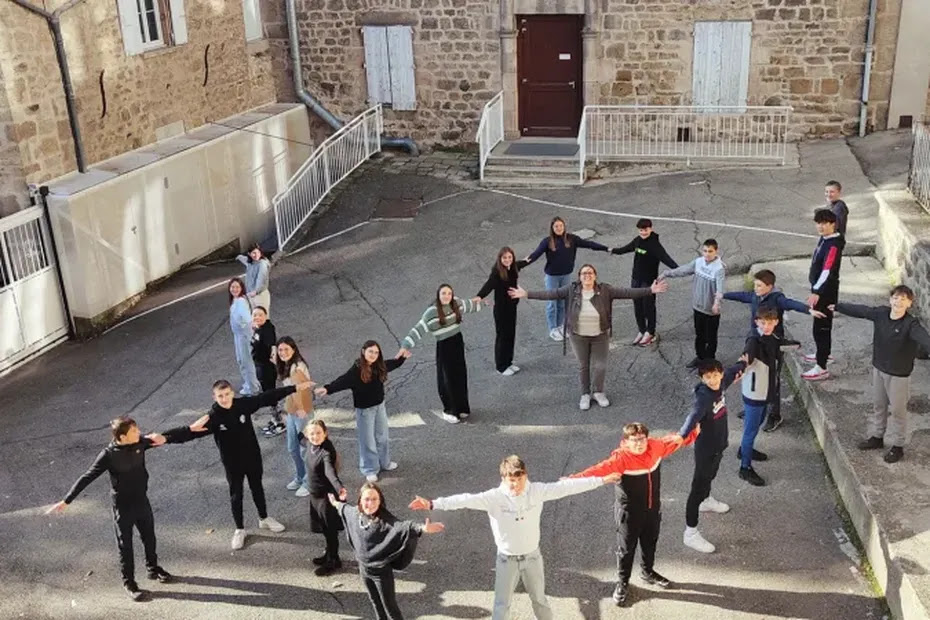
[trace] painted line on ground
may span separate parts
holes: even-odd
[[[731,228],[755,232],[777,234],[813,240],[819,239],[819,235],[814,235],[759,227],[718,222],[675,217],[659,216],[610,211],[602,209],[583,207],[530,197],[498,189],[488,188],[483,190],[544,205],[571,210],[633,219],[648,218],[654,221],[672,222],[703,225],[726,228]],[[847,241],[848,244],[871,245],[871,243]]]
[[[291,256],[302,252],[319,244],[339,236],[366,225],[370,223],[370,221],[363,221],[352,226],[309,243],[293,251],[287,253],[286,256]]]
[[[465,194],[470,193],[476,191],[473,189],[468,189],[466,190],[460,191],[427,201],[422,203],[420,206],[423,207],[454,197]]]

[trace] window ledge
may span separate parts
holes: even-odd
[[[144,58],[151,58],[167,54],[174,50],[182,47],[187,44],[182,44],[178,45],[165,45],[161,47],[156,48],[145,51],[138,55]]]
[[[265,38],[246,41],[246,50],[248,54],[253,55],[261,54],[268,51],[270,47],[269,41]]]

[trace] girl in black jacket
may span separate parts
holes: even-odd
[[[489,295],[493,289],[494,295],[494,316],[496,332],[495,347],[495,362],[497,371],[504,376],[511,376],[521,369],[513,363],[518,298],[513,300],[508,294],[508,289],[518,287],[518,271],[530,263],[525,260],[516,261],[513,251],[510,247],[503,247],[499,252],[488,279],[478,292],[473,301],[478,302]]]
[[[312,560],[318,567],[314,573],[319,576],[327,576],[342,567],[338,553],[339,545],[338,536],[343,527],[337,512],[328,500],[328,494],[336,495],[342,502],[347,498],[347,492],[338,476],[339,459],[335,447],[329,438],[326,424],[322,420],[314,419],[304,428],[304,434],[309,444],[306,454],[306,462],[310,494],[310,525],[312,533],[324,533],[326,541],[326,549],[323,555]]]
[[[384,360],[380,346],[375,340],[369,340],[363,344],[359,357],[350,369],[337,379],[314,391],[318,397],[348,389],[352,391],[356,417],[357,436],[359,449],[359,465],[361,472],[369,482],[377,482],[379,471],[392,471],[399,466],[390,459],[388,421],[384,400],[384,387],[388,373],[402,365],[410,353],[402,349],[394,359]]]
[[[348,541],[355,554],[361,576],[378,620],[404,620],[397,603],[393,570],[403,570],[412,562],[419,538],[423,533],[430,534],[444,531],[443,523],[431,523],[429,519],[422,523],[399,520],[387,510],[382,490],[375,483],[366,483],[360,488],[357,508],[339,501],[331,493],[328,498],[338,512],[344,524]]]
[[[256,370],[257,377],[263,392],[274,389],[276,385],[277,369],[273,358],[277,339],[275,326],[268,317],[267,310],[261,306],[255,306],[252,311],[252,320],[253,332],[251,342],[251,354]],[[272,410],[272,418],[263,429],[265,436],[273,436],[284,432],[285,428],[280,411],[276,405]]]

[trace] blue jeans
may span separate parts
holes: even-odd
[[[754,442],[765,415],[766,408],[766,404],[756,405],[748,403],[744,400],[744,426],[741,444],[741,467],[746,468],[750,467],[752,463],[752,453]]]
[[[240,392],[244,395],[257,395],[261,393],[261,388],[257,376],[253,360],[251,356],[251,333],[240,333],[233,331],[234,342],[236,358],[243,384]]]
[[[287,414],[285,422],[286,426],[286,432],[287,448],[294,462],[296,473],[295,479],[299,481],[305,486],[307,483],[307,475],[305,462],[306,448],[300,442],[301,436],[310,418],[308,414],[302,418],[292,414]]]
[[[389,436],[388,421],[385,405],[382,401],[379,405],[362,409],[356,409],[357,436],[359,452],[359,465],[361,473],[365,475],[376,474],[390,464]]]
[[[550,331],[555,328],[563,325],[565,316],[566,300],[552,300],[547,302],[546,311],[547,324]],[[572,280],[572,273],[561,275],[545,275],[545,286],[546,290],[554,290],[570,284]]]

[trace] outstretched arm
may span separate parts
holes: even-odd
[[[529,299],[549,300],[562,299],[567,299],[571,289],[571,284],[557,289],[537,291],[527,291],[519,287],[509,289],[509,293],[512,298],[523,297]]]
[[[743,303],[751,303],[753,298],[755,294],[751,292],[745,291],[735,291],[731,292],[724,292],[722,299],[727,300],[737,301]]]
[[[579,472],[568,476],[568,478],[579,478],[602,477],[615,473],[623,474],[630,466],[629,454],[620,450],[614,450],[608,458]]]
[[[446,497],[442,497],[431,500],[417,496],[411,503],[409,507],[414,510],[419,510],[430,509],[450,511],[464,509],[487,511],[493,506],[493,497],[497,493],[497,489],[491,489],[481,493],[473,494],[464,493]]]
[[[597,242],[590,240],[584,239],[575,235],[572,235],[574,241],[579,248],[584,248],[593,250],[598,251],[608,252],[609,248],[606,246]]]
[[[90,467],[74,484],[62,501],[55,504],[48,512],[60,512],[68,505],[91,483],[95,480],[109,468],[109,458],[106,450],[102,450],[98,455]]]
[[[695,261],[692,260],[674,269],[666,270],[662,275],[663,278],[671,277],[671,278],[688,276],[695,274]]]
[[[600,477],[567,478],[556,482],[546,483],[532,483],[534,489],[539,491],[544,501],[556,500],[569,496],[586,492],[607,484],[612,484],[620,480],[621,475],[615,473]]]
[[[882,309],[872,306],[843,302],[839,302],[834,305],[834,310],[846,316],[874,321],[876,315],[876,311]]]
[[[674,269],[679,267],[676,261],[670,257],[661,242],[658,246],[657,256],[661,262],[670,268]]]
[[[420,319],[409,332],[401,344],[403,349],[412,349],[430,333],[428,323],[432,307],[425,310]]]
[[[543,238],[538,245],[529,256],[525,259],[527,264],[527,265],[532,263],[536,261],[546,250],[548,242],[548,238]]]
[[[617,255],[621,255],[632,252],[635,247],[635,238],[634,240],[625,245],[620,247],[616,247],[611,250],[611,253]]]

